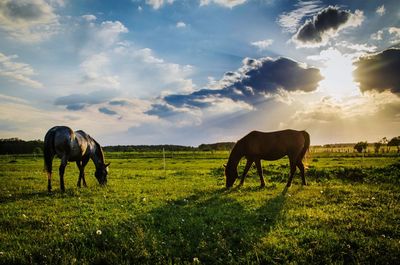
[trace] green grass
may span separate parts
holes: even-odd
[[[309,185],[304,187],[300,186],[300,179],[297,174],[293,185],[285,192],[284,188],[288,173],[287,159],[263,163],[267,187],[261,190],[255,169],[251,169],[243,187],[225,190],[222,164],[226,162],[228,152],[183,152],[167,153],[167,169],[164,175],[162,154],[155,152],[142,153],[106,153],[107,161],[111,162],[109,180],[106,188],[100,188],[93,176],[94,168],[91,161],[85,172],[89,188],[76,188],[78,171],[73,162],[68,166],[66,172],[66,193],[60,193],[57,173],[53,181],[53,194],[48,194],[42,159],[29,156],[0,156],[0,264],[194,264],[199,262],[203,264],[368,264],[396,264],[400,259],[400,162],[396,156],[365,157],[318,154],[312,154],[308,161],[309,169],[306,175]],[[55,159],[55,170],[60,162]]]

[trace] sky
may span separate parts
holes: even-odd
[[[288,129],[307,130],[311,136],[311,144],[348,143],[362,141],[375,142],[385,137],[390,138],[400,135],[400,7],[397,1],[328,1],[322,0],[300,1],[276,0],[127,0],[111,1],[89,0],[0,0],[0,138],[43,139],[47,130],[56,125],[66,125],[75,130],[85,130],[102,145],[159,144],[198,145],[204,143],[238,140],[252,130],[269,131]]]

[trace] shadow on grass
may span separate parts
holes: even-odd
[[[51,192],[45,191],[47,190],[28,192],[16,193],[10,194],[12,193],[6,193],[0,194],[0,204],[11,203],[11,202],[22,201],[30,201],[39,199],[44,198],[59,198],[74,197],[79,195],[79,189],[73,188],[67,188],[64,193],[59,190],[54,190]],[[86,188],[81,188],[84,189],[88,189]]]
[[[255,244],[273,228],[280,216],[285,202],[285,191],[268,200],[259,208],[250,210],[230,194],[236,191],[222,189],[213,193],[203,194],[205,193],[195,194],[185,198],[170,202],[162,207],[157,208],[144,215],[130,221],[131,224],[139,222],[142,227],[146,227],[143,249],[150,250],[151,254],[148,261],[152,263],[183,263],[192,262],[194,258],[198,258],[201,262],[208,264],[224,264],[241,262],[237,259],[243,259],[254,248]]]
[[[238,200],[238,196],[243,196],[243,191],[219,189],[208,192],[198,192],[186,197],[170,201],[159,207],[138,215],[119,220],[110,220],[100,226],[102,235],[98,235],[94,227],[91,233],[87,231],[76,237],[64,238],[62,242],[53,242],[44,249],[39,246],[31,251],[28,256],[22,256],[17,259],[5,259],[12,264],[22,264],[31,262],[36,263],[46,263],[63,264],[68,263],[68,257],[90,264],[190,264],[195,263],[197,258],[203,264],[232,264],[245,263],[250,260],[254,260],[253,251],[258,242],[273,229],[280,217],[285,203],[285,192],[278,191],[260,206],[255,209]],[[31,196],[48,196],[46,192],[36,194],[26,195],[26,200]],[[248,196],[255,196],[249,192]]]

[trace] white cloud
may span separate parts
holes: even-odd
[[[105,51],[109,49],[115,45],[120,42],[121,35],[130,31],[119,21],[104,21],[100,23],[96,23],[97,21],[92,20],[76,29],[76,37],[75,41],[74,46],[79,47],[78,53],[84,56],[88,56]]]
[[[85,14],[87,15],[83,15],[82,18],[89,22],[92,21],[96,20],[98,18],[94,15],[90,14]]]
[[[21,85],[27,86],[35,88],[42,88],[43,84],[31,78],[32,76],[37,75],[33,69],[30,65],[25,63],[15,62],[14,60],[19,57],[16,55],[7,56],[0,52],[0,76],[6,77],[8,80],[16,82]]]
[[[5,102],[0,105],[0,112],[4,115],[1,119],[0,123],[6,127],[12,128],[12,130],[4,130],[0,126],[0,133],[3,138],[14,137],[18,137],[24,139],[43,139],[47,130],[57,124],[63,124],[67,123],[74,130],[82,129],[99,141],[101,145],[112,144],[115,140],[115,134],[126,132],[130,127],[135,126],[148,122],[156,122],[157,118],[152,116],[143,114],[143,112],[149,108],[150,103],[146,101],[137,99],[128,99],[129,105],[123,106],[112,106],[113,110],[117,111],[119,115],[110,116],[99,112],[99,107],[110,107],[109,103],[102,103],[98,105],[91,105],[84,109],[73,112],[68,111],[63,108],[52,106],[52,111],[50,111],[26,104],[18,102]],[[110,139],[107,143],[105,139]]]
[[[383,38],[383,32],[384,34],[383,30],[380,30],[375,33],[371,34],[371,39],[376,40],[382,40]]]
[[[271,39],[264,39],[266,40],[256,41],[251,43],[251,45],[256,47],[261,51],[266,50],[268,46],[269,47],[273,42],[273,40]]]
[[[247,0],[200,0],[200,6],[205,6],[213,3],[224,7],[231,8],[232,8],[238,5],[244,4]]]
[[[146,0],[146,4],[150,5],[151,6],[155,9],[159,9],[161,7],[165,4],[173,4],[174,0]]]
[[[383,16],[385,14],[386,10],[384,5],[379,6],[376,10],[376,12],[379,16]]]
[[[395,44],[400,42],[400,28],[398,27],[387,27],[389,28],[384,28],[380,30],[375,33],[371,34],[370,38],[377,41],[381,41],[383,40],[388,41],[392,44]]]
[[[59,27],[58,17],[55,13],[52,6],[42,0],[33,0],[29,1],[21,0],[4,0],[0,2],[0,28],[5,31],[10,38],[26,42],[38,42],[47,39],[58,31]]]
[[[117,75],[110,74],[110,70],[108,69],[110,61],[109,57],[104,53],[101,53],[92,55],[81,63],[80,67],[84,73],[82,83],[89,86],[95,87],[118,88],[120,85]]]
[[[186,23],[185,23],[181,21],[179,21],[178,23],[177,21],[176,27],[179,28],[185,28],[187,26]]]
[[[336,45],[341,47],[347,49],[355,51],[364,53],[367,52],[374,52],[379,48],[373,45],[363,44],[358,44],[352,43],[345,41],[343,41],[336,44]]]
[[[189,92],[193,91],[194,87],[192,80],[188,78],[193,72],[193,67],[190,65],[181,65],[169,62],[157,57],[152,50],[148,48],[140,49],[129,48],[122,51],[119,51],[120,55],[125,56],[134,62],[129,64],[136,75],[131,75],[131,77],[135,77],[135,79],[138,84],[142,83],[145,86],[136,91],[142,95],[151,93],[151,91],[160,93],[161,92],[165,93],[166,91],[175,92],[180,91]]]
[[[391,36],[390,42],[392,43],[396,43],[400,42],[400,28],[396,27],[390,27],[388,30],[388,31]]]
[[[285,32],[289,32],[293,33],[296,32],[301,23],[301,20],[305,17],[314,15],[316,13],[322,9],[322,7],[321,6],[322,2],[318,0],[316,1],[305,1],[307,2],[299,1],[295,6],[298,8],[289,12],[285,12],[278,16],[277,23],[283,28]]]

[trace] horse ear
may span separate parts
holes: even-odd
[[[109,163],[104,166],[107,167],[112,163]]]

